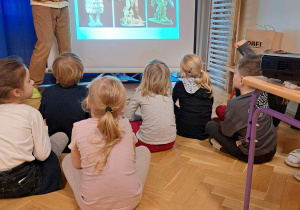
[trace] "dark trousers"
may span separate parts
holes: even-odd
[[[44,194],[55,191],[61,189],[61,172],[58,158],[52,150],[49,156],[45,161],[39,161],[25,162],[11,169],[1,172],[0,173],[0,198],[14,198],[27,196],[34,195]]]
[[[211,117],[210,114],[207,116],[195,115],[191,113],[184,113],[180,108],[175,105],[174,106],[174,111],[176,123],[177,135],[187,138],[197,139],[200,140],[204,140],[208,138],[208,136],[205,131],[205,126],[207,122],[211,121]]]
[[[37,195],[49,193],[57,190],[61,189],[61,174],[60,161],[53,151],[52,150],[48,158],[44,161],[37,161],[38,163],[41,174],[42,179],[41,180],[41,185],[38,192],[35,194]]]
[[[240,160],[246,162],[248,162],[248,155],[244,154],[239,148],[236,144],[237,139],[238,140],[237,136],[230,137],[226,136],[222,133],[221,127],[220,127],[216,122],[212,121],[206,124],[206,133],[210,136],[208,137],[213,138],[223,147],[219,150],[225,153],[227,153]],[[276,147],[266,154],[262,155],[254,156],[254,162],[255,164],[259,164],[267,162],[271,160],[275,154],[276,152]]]

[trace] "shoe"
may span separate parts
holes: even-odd
[[[285,163],[290,166],[298,168],[300,167],[300,149],[297,149],[289,153],[285,160]]]
[[[294,173],[294,177],[299,181],[300,181],[300,171]]]
[[[209,138],[209,141],[212,146],[213,147],[218,150],[219,150],[223,147],[213,138]]]
[[[34,99],[37,98],[41,98],[41,94],[37,88],[34,88],[33,91],[32,97],[30,98]]]

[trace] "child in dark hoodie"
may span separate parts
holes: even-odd
[[[178,98],[180,107],[174,105],[174,109],[176,120],[177,135],[179,135],[188,138],[192,138],[201,140],[205,140],[208,136],[205,132],[205,126],[211,119],[213,100],[213,92],[211,87],[211,83],[209,75],[203,70],[203,64],[201,59],[197,55],[193,54],[185,54],[181,59],[180,64],[181,72],[184,78],[180,81],[175,84],[173,91],[173,100],[175,104]]]

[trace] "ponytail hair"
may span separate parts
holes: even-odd
[[[85,101],[89,104],[91,113],[98,118],[98,123],[97,127],[102,137],[101,141],[95,141],[95,139],[91,137],[89,140],[91,144],[94,144],[101,148],[96,152],[89,155],[88,159],[91,155],[95,157],[101,157],[96,163],[96,171],[101,172],[104,166],[106,165],[108,157],[115,145],[121,141],[123,135],[123,131],[119,127],[119,116],[120,112],[124,110],[126,99],[126,94],[125,89],[122,83],[117,78],[109,76],[104,77],[93,80],[89,88],[89,93],[87,98]]]
[[[211,81],[209,76],[207,72],[203,71],[203,64],[201,58],[194,54],[186,54],[181,58],[180,63],[180,67],[181,71],[186,78],[195,78],[195,83],[201,88],[202,88],[206,89],[208,93],[210,93],[209,99],[213,97],[213,91],[211,85]]]
[[[209,91],[207,92],[211,94],[210,95],[209,98],[213,97],[213,93],[211,85],[211,81],[209,76],[208,73],[202,70],[200,74],[202,74],[198,77],[200,78],[195,78],[195,83],[199,86],[204,88]]]

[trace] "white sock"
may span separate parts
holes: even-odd
[[[223,147],[213,138],[212,139],[211,137],[210,142],[214,148],[217,148],[215,149],[219,150]]]

